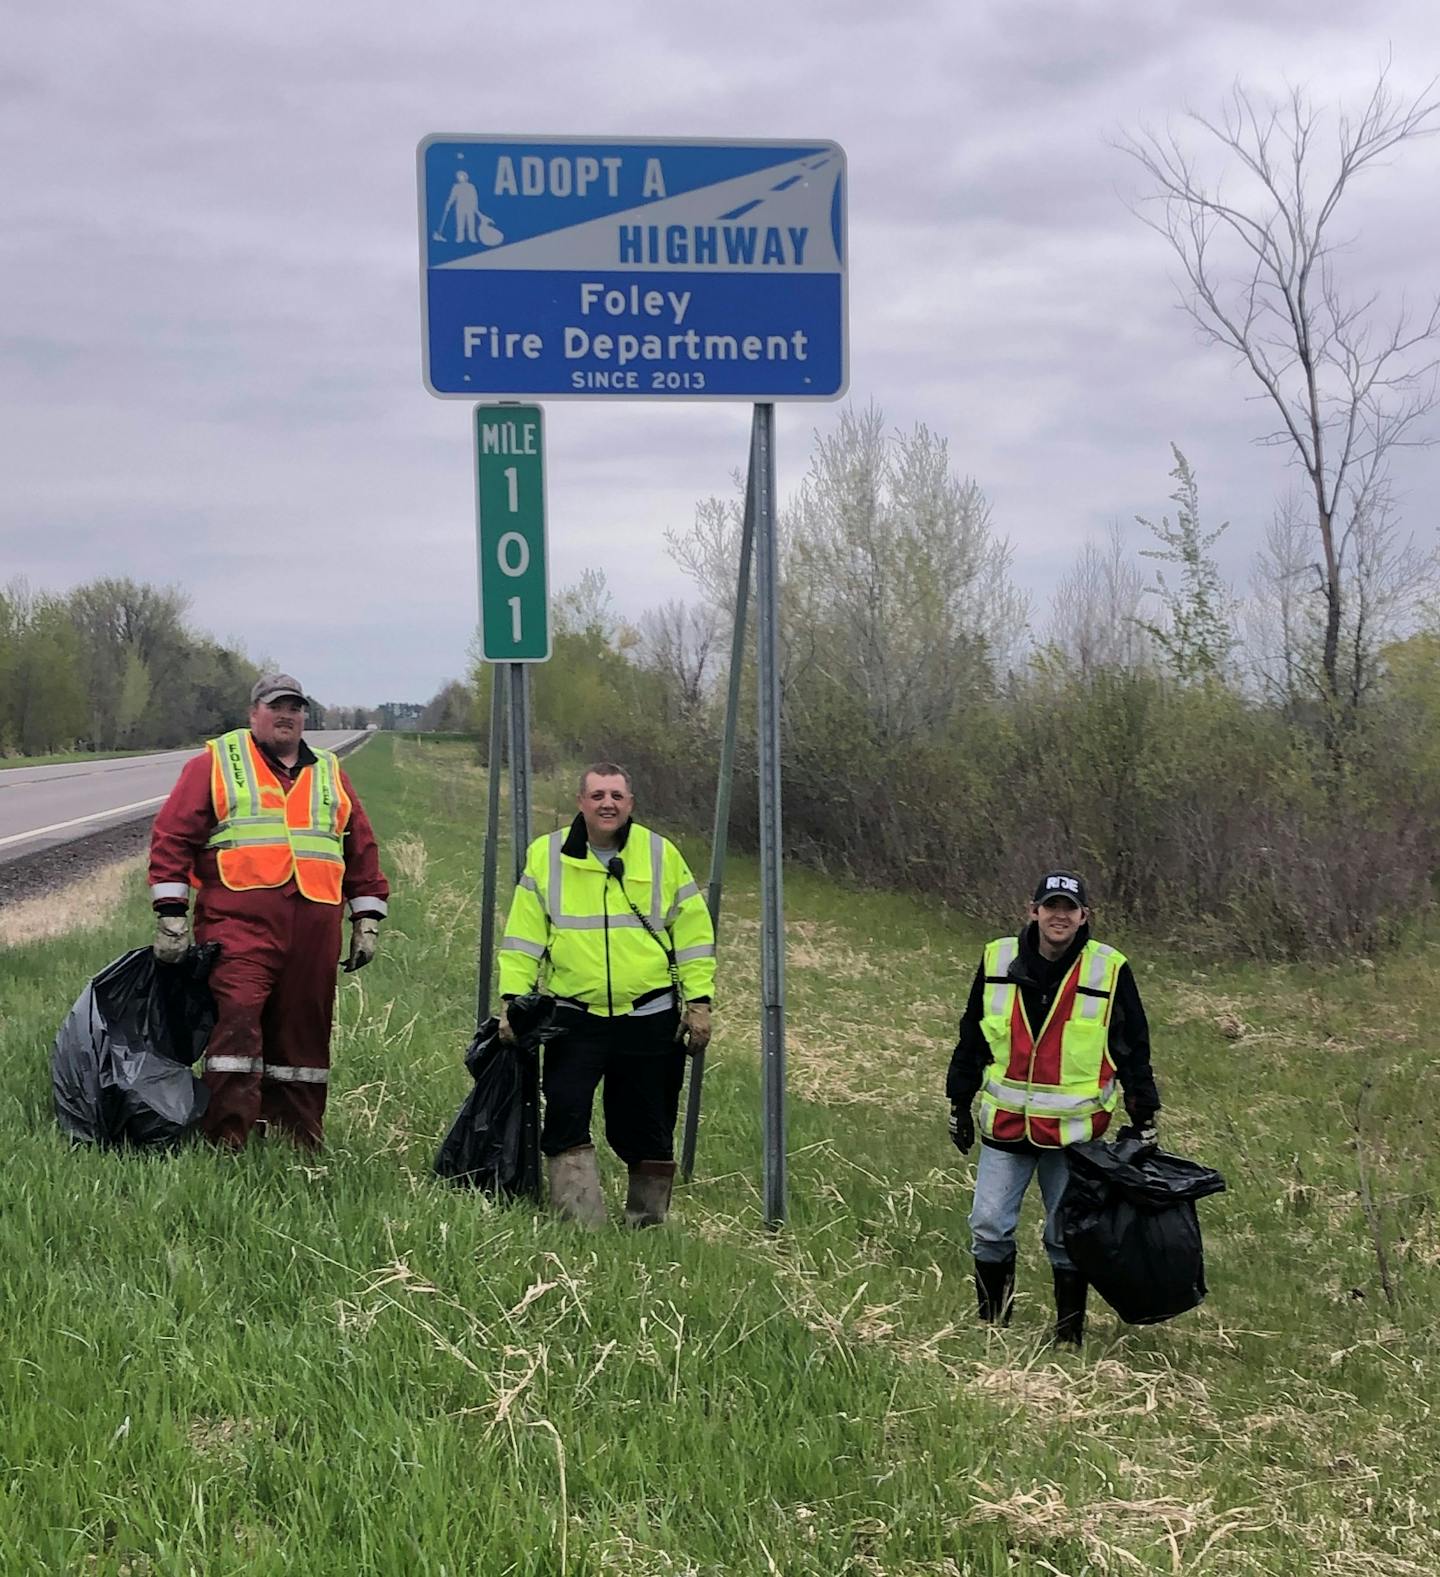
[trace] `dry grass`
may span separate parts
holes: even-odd
[[[247,1417],[201,1417],[192,1419],[186,1432],[190,1445],[200,1457],[221,1458],[234,1462],[243,1459],[245,1443],[257,1435],[261,1427],[256,1421]]]
[[[385,852],[385,860],[399,883],[406,889],[412,891],[424,886],[428,865],[428,850],[422,837],[410,834],[404,834],[391,840]]]
[[[1149,1498],[1108,1497],[1072,1506],[1060,1486],[1045,1483],[1005,1494],[983,1483],[966,1520],[969,1524],[999,1523],[1013,1547],[1037,1553],[1062,1542],[1080,1544],[1086,1558],[1085,1572],[1109,1573],[1154,1571],[1154,1555],[1176,1573],[1198,1570],[1223,1542],[1238,1533],[1251,1533],[1274,1526],[1273,1514],[1257,1506],[1217,1507],[1209,1497],[1191,1503],[1169,1495]],[[1146,1559],[1134,1553],[1135,1546],[1146,1550]],[[1064,1569],[1044,1562],[1052,1572]]]
[[[0,948],[61,937],[81,930],[97,929],[109,922],[124,900],[129,879],[144,868],[145,856],[132,856],[101,867],[49,893],[7,904],[0,916]]]

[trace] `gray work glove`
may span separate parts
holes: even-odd
[[[156,918],[156,928],[152,951],[158,963],[169,965],[177,964],[183,960],[190,946],[190,926],[188,916],[158,914]]]
[[[975,1128],[972,1114],[968,1104],[959,1102],[952,1103],[948,1125],[951,1141],[962,1154],[968,1153],[975,1141]]]
[[[684,1038],[687,1050],[692,1054],[704,1052],[709,1044],[712,1032],[710,1003],[694,1002],[686,1005],[677,1039]]]
[[[359,915],[354,918],[352,923],[350,952],[343,966],[345,973],[352,973],[365,967],[374,957],[377,950],[380,925],[379,919],[371,915]]]
[[[508,1016],[508,1001],[502,1001],[498,1016],[498,1034],[500,1041],[504,1044],[512,1046],[517,1043],[517,1036]]]

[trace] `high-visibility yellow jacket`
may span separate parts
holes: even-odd
[[[705,900],[677,847],[657,833],[631,821],[621,835],[619,852],[624,877],[611,876],[588,847],[583,816],[569,828],[537,838],[528,847],[525,869],[515,892],[499,954],[501,995],[512,996],[532,990],[546,965],[545,990],[582,1004],[599,1016],[620,1016],[672,989],[667,949],[672,950],[684,999],[712,996],[715,966],[714,932]],[[648,934],[630,903],[648,920],[655,936]]]

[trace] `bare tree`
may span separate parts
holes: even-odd
[[[1026,631],[1027,607],[1010,580],[1011,547],[993,529],[988,501],[976,481],[952,474],[946,442],[922,425],[907,433],[886,434],[884,412],[873,405],[863,412],[846,409],[832,433],[817,436],[809,473],[801,489],[783,558],[787,650],[806,652],[802,667],[814,664],[833,685],[859,698],[881,739],[896,741],[935,727],[1005,668]]]
[[[1321,661],[1328,738],[1335,746],[1342,695],[1340,652],[1345,615],[1340,543],[1345,515],[1355,518],[1385,474],[1387,457],[1399,446],[1424,441],[1421,423],[1437,402],[1435,340],[1440,329],[1440,300],[1414,318],[1402,307],[1385,322],[1374,295],[1343,290],[1334,267],[1346,239],[1336,232],[1336,212],[1356,180],[1409,141],[1435,132],[1440,103],[1432,83],[1412,99],[1400,99],[1389,86],[1387,66],[1358,115],[1338,113],[1333,140],[1323,136],[1324,117],[1302,89],[1294,89],[1282,103],[1270,103],[1237,85],[1219,117],[1187,116],[1198,142],[1219,153],[1234,181],[1229,189],[1202,173],[1196,156],[1178,132],[1141,132],[1121,138],[1120,147],[1138,161],[1149,182],[1133,211],[1169,242],[1183,270],[1181,301],[1206,338],[1231,350],[1255,377],[1280,422],[1259,441],[1290,449],[1306,476],[1319,538],[1325,613]]]
[[[1053,594],[1045,644],[1084,678],[1103,671],[1129,672],[1149,665],[1152,657],[1151,639],[1140,621],[1145,580],[1126,552],[1119,523],[1113,521],[1104,547],[1087,540]]]
[[[716,657],[720,628],[720,614],[708,604],[693,605],[674,600],[645,612],[639,621],[641,663],[664,677],[666,693],[676,697],[683,713],[697,715],[706,701]]]
[[[1440,563],[1435,550],[1422,548],[1398,523],[1387,488],[1380,487],[1358,500],[1340,535],[1337,550],[1343,593],[1335,698],[1341,721],[1351,723],[1381,680],[1384,648],[1412,633],[1423,620],[1427,606],[1440,590]],[[1254,668],[1266,692],[1293,712],[1325,701],[1329,684],[1323,667],[1327,601],[1323,580],[1308,551],[1309,527],[1293,494],[1278,504],[1253,572],[1248,642]]]
[[[744,477],[737,472],[734,477],[736,493],[727,499],[712,496],[698,501],[692,526],[684,532],[668,527],[664,534],[669,555],[691,578],[709,606],[733,620],[738,568],[743,530]]]
[[[1320,699],[1325,691],[1320,661],[1323,644],[1323,619],[1316,616],[1323,607],[1323,580],[1309,552],[1310,527],[1303,497],[1292,490],[1278,501],[1266,531],[1264,546],[1255,558],[1251,576],[1251,592],[1244,619],[1249,666],[1263,693],[1293,715],[1306,699]],[[1311,638],[1318,623],[1321,640]]]

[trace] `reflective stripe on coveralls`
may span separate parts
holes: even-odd
[[[1039,1035],[1032,1035],[1017,984],[1007,973],[1018,952],[1018,940],[1009,936],[989,943],[984,956],[984,1009],[980,1027],[992,1051],[993,1069],[981,1092],[980,1125],[981,1134],[1004,1142],[1025,1139],[1040,1147],[1053,1148],[1098,1138],[1106,1129],[1121,1094],[1108,1054],[1109,1025],[1115,986],[1125,956],[1109,945],[1089,941],[1061,984]]]
[[[241,728],[210,741],[212,806],[218,823],[205,846],[215,851],[221,883],[235,891],[283,886],[293,876],[302,895],[316,902],[340,904],[344,874],[343,836],[352,808],[344,789],[337,757],[331,751],[317,751],[315,765],[302,768],[289,794],[258,749],[249,730]]]
[[[329,1079],[329,1069],[324,1067],[293,1066],[267,1063],[263,1069],[263,1077],[267,1080],[279,1082],[327,1084]]]
[[[263,1059],[259,1057],[232,1055],[206,1056],[203,1062],[203,1071],[209,1072],[244,1073],[260,1072],[263,1067]]]

